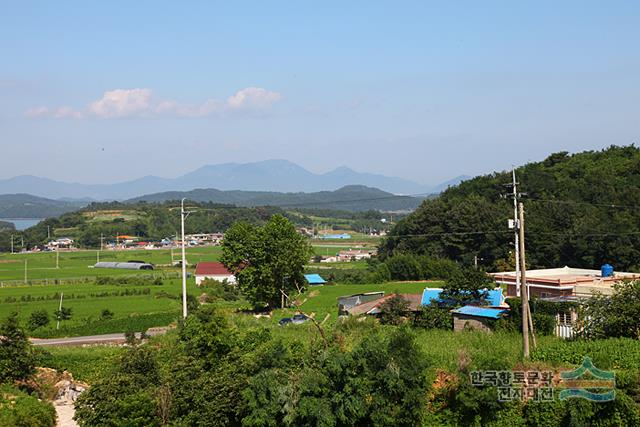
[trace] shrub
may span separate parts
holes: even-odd
[[[22,391],[7,385],[0,386],[0,426],[44,427],[49,426],[53,427],[56,422],[56,413],[54,408],[50,403],[40,400],[36,397],[27,394]]]
[[[50,323],[50,319],[48,313],[45,309],[41,309],[35,311],[30,314],[28,322],[28,328],[32,331],[41,327],[47,326]]]
[[[422,306],[415,316],[412,324],[416,327],[427,329],[438,329],[451,330],[453,327],[453,318],[448,308],[443,308],[432,305]]]
[[[114,317],[114,313],[108,309],[107,310],[106,308],[101,311],[100,319],[103,320],[109,320],[113,318]]]
[[[396,294],[384,302],[380,307],[381,312],[380,315],[380,323],[387,324],[397,325],[403,323],[408,312],[409,302],[397,293]]]

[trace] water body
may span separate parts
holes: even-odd
[[[44,219],[38,218],[0,218],[0,221],[10,222],[15,225],[16,230],[24,230],[37,224]]]

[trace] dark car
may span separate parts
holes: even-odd
[[[278,322],[280,326],[284,326],[293,323],[293,320],[290,318],[283,318]]]
[[[309,320],[309,317],[303,314],[295,314],[292,319],[292,323],[297,324],[301,324]]]

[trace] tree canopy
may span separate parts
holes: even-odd
[[[222,246],[222,263],[235,274],[240,288],[249,301],[256,307],[266,306],[277,307],[282,297],[282,291],[288,295],[304,287],[305,281],[303,274],[305,264],[311,256],[312,252],[311,247],[307,239],[297,232],[293,224],[287,219],[280,215],[273,215],[264,226],[257,226],[244,222],[237,222],[227,230]]]
[[[601,151],[589,151],[571,155],[565,152],[555,153],[543,161],[528,164],[516,169],[519,191],[526,192],[525,204],[527,259],[529,266],[535,268],[557,267],[566,265],[585,268],[596,268],[607,262],[619,269],[638,269],[640,257],[640,149],[634,146],[621,147],[613,146]],[[420,208],[398,223],[379,250],[382,258],[402,253],[425,254],[435,257],[447,258],[470,266],[477,255],[481,265],[489,269],[512,267],[513,232],[507,228],[507,219],[513,218],[513,202],[500,196],[509,190],[503,186],[511,182],[510,171],[477,177],[450,188],[436,198],[424,201]]]

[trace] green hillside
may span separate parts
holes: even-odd
[[[302,208],[336,209],[343,211],[359,211],[376,210],[389,211],[414,210],[421,202],[420,198],[405,196],[397,196],[391,193],[374,188],[361,185],[349,185],[334,191],[326,191],[307,193],[300,192],[294,193],[288,193],[257,191],[223,191],[215,189],[197,189],[190,191],[175,191],[156,193],[135,198],[128,201],[135,203],[142,201],[160,203],[170,200],[179,200],[184,198],[198,202],[205,202],[237,205],[238,206],[272,206]]]
[[[55,200],[34,196],[27,194],[2,194],[0,197],[0,218],[38,218],[55,217],[78,209],[86,204],[86,202]]]
[[[567,265],[595,269],[607,261],[617,269],[640,270],[640,149],[632,145],[624,147],[613,146],[601,151],[589,151],[571,155],[565,152],[553,153],[546,160],[519,167],[516,171],[520,191],[525,192],[527,263],[532,267],[555,267]],[[511,172],[502,172],[473,178],[449,189],[436,198],[426,201],[413,213],[398,223],[382,247],[383,257],[402,252],[423,253],[449,258],[468,264],[477,256],[481,259],[480,264],[489,269],[506,268],[513,264],[510,255],[514,233],[507,228],[507,219],[513,217],[513,202],[500,196],[509,190],[504,184],[511,183]]]

